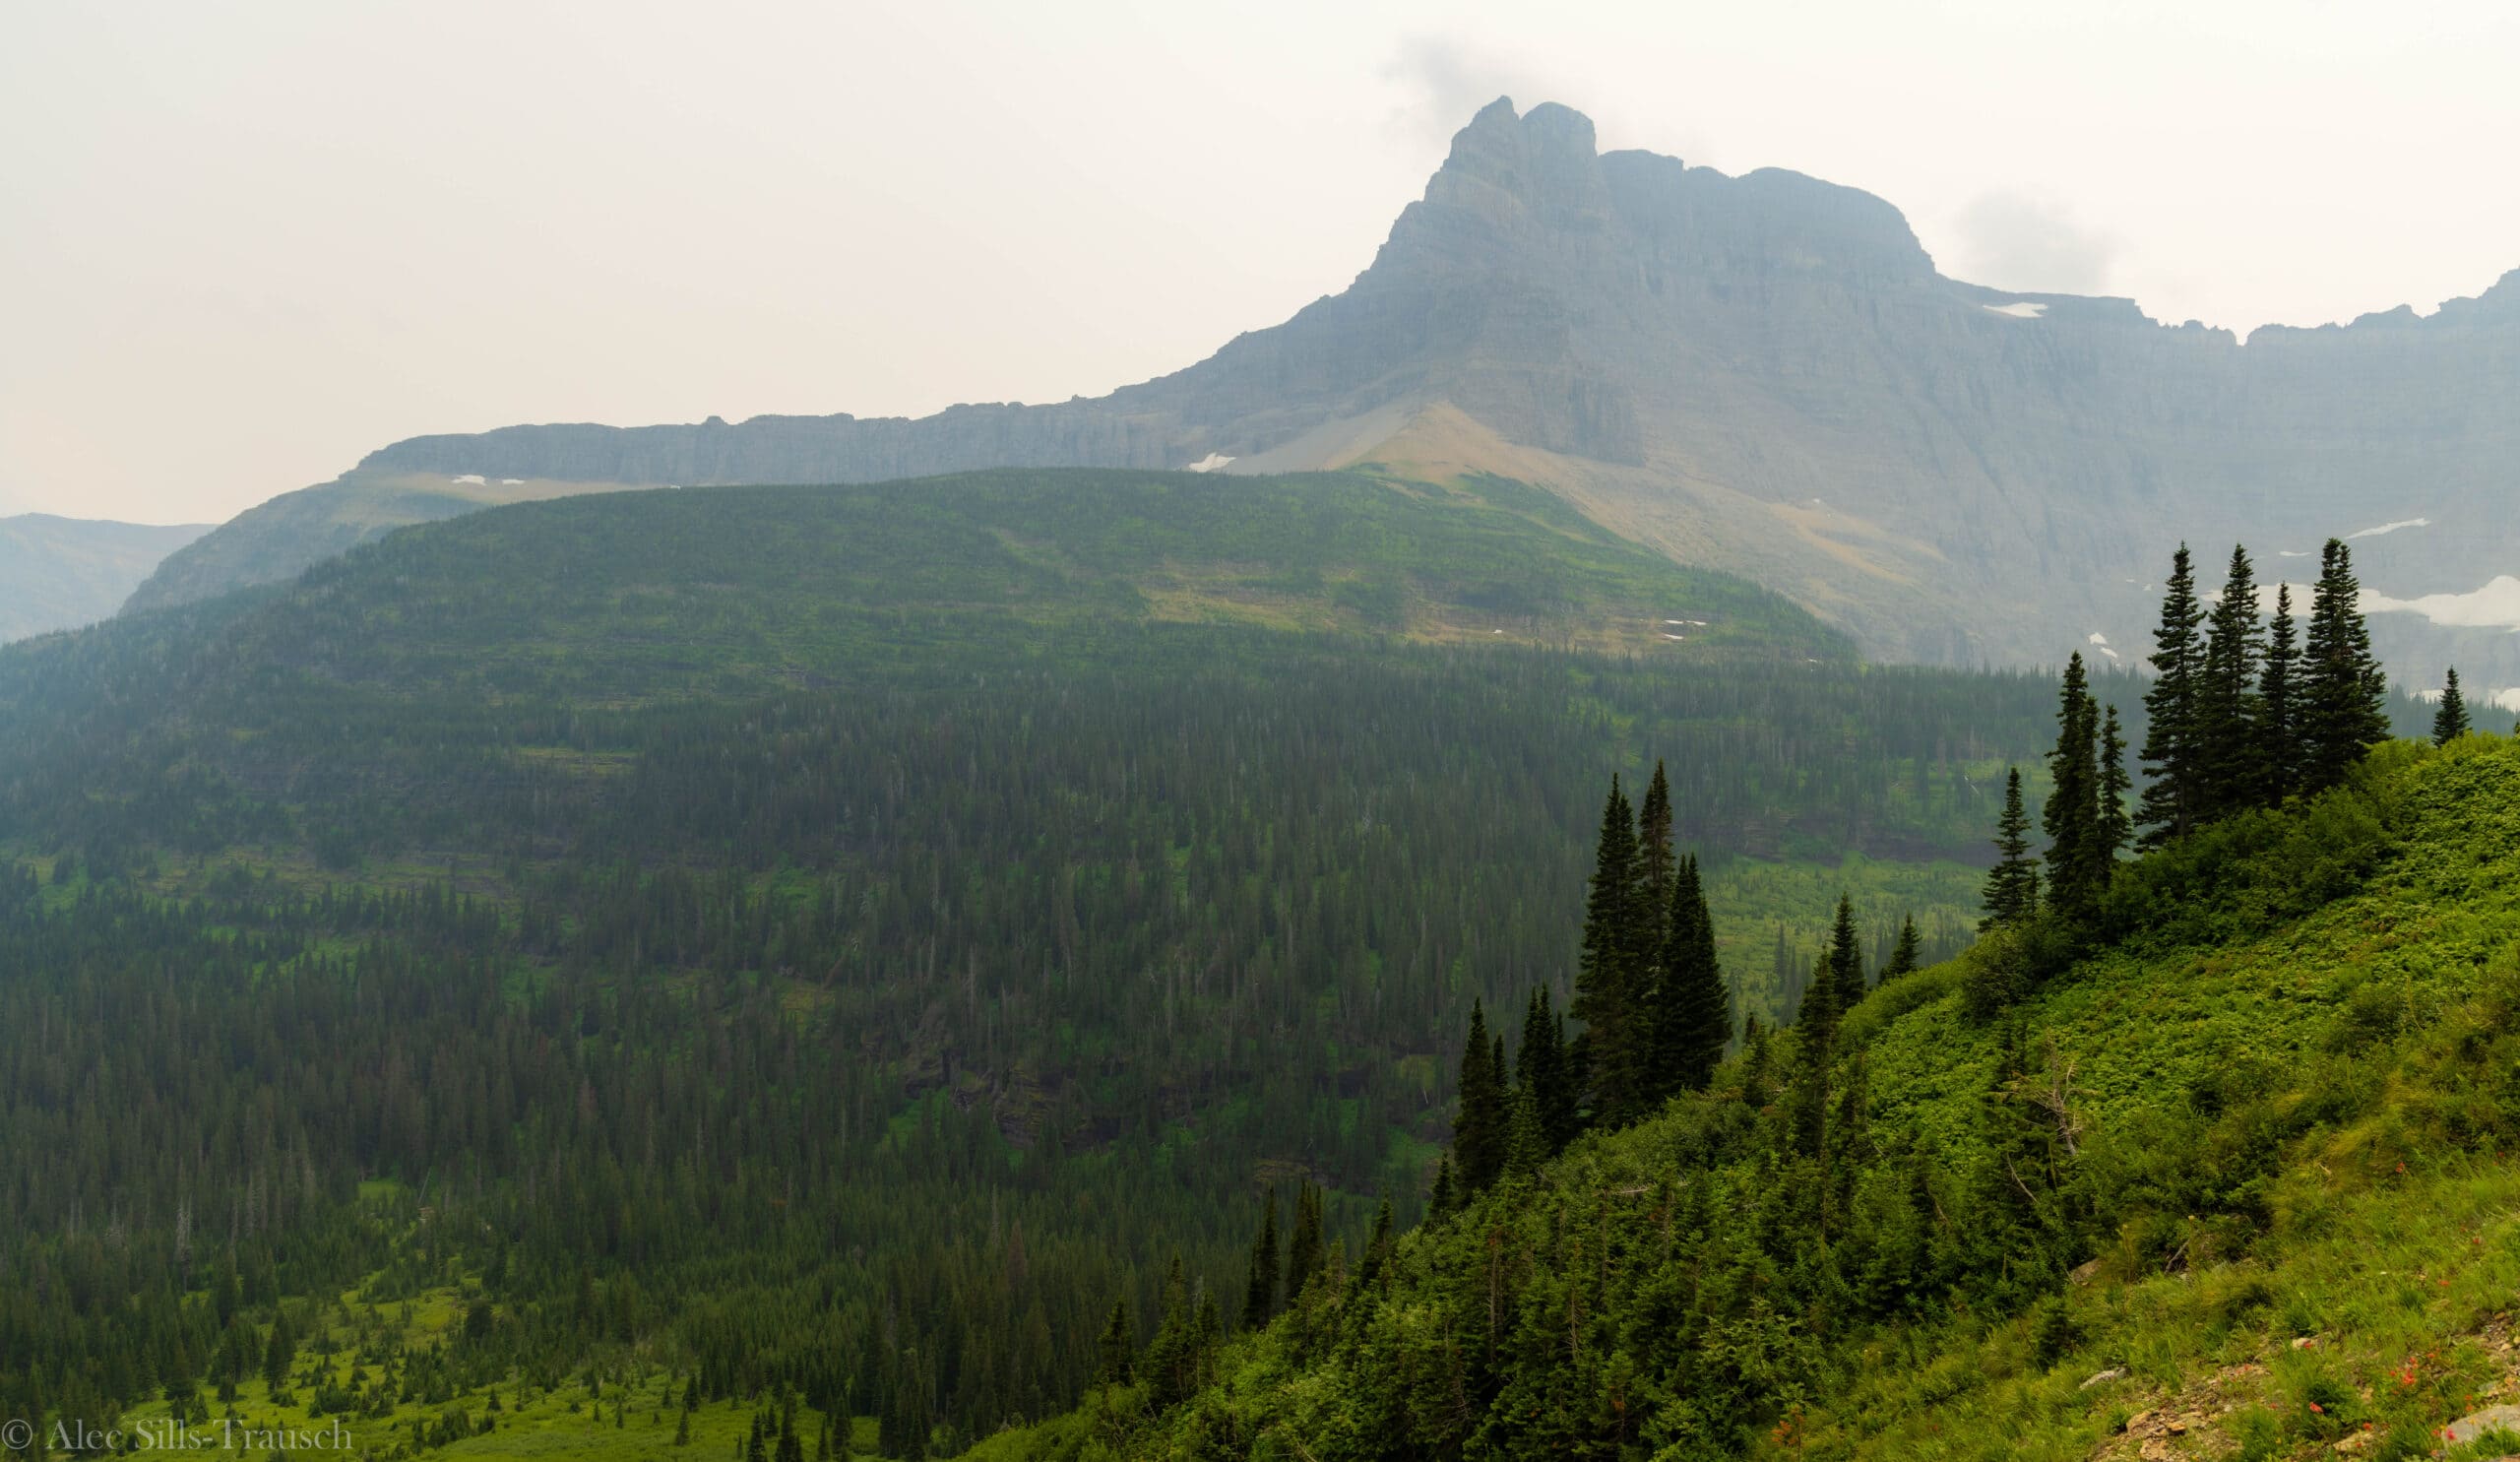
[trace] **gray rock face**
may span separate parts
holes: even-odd
[[[0,519],[0,643],[106,619],[168,553],[210,532],[210,525],[158,526],[71,519],[35,514]]]
[[[1552,486],[1682,557],[1744,571],[1813,605],[1885,659],[2054,664],[2097,632],[2133,663],[2170,550],[2184,538],[2216,576],[2233,540],[2248,540],[2270,579],[2329,535],[2426,520],[2356,544],[2367,587],[2398,600],[2477,590],[2520,561],[2520,272],[2426,318],[2402,309],[2324,329],[2231,332],[2154,323],[2127,300],[2001,293],[1941,277],[1894,207],[1867,194],[1776,169],[1734,177],[1643,152],[1598,153],[1589,120],[1556,104],[1520,114],[1502,99],[1480,112],[1354,286],[1181,371],[1091,401],[958,407],[927,418],[779,417],[630,428],[562,424],[411,439],[371,454],[361,472],[648,483],[877,480],[994,466],[1183,467],[1214,455],[1291,469],[1376,455],[1339,427],[1447,404],[1501,440],[1563,465]],[[2419,680],[2454,652],[2473,685],[2520,685],[2520,636],[2490,625],[2450,633],[2409,610],[2380,618],[2381,640]],[[296,550],[251,555],[267,569],[308,558]],[[183,597],[225,582],[194,574]]]

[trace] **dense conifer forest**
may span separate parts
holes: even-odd
[[[345,1422],[376,1452],[736,1447],[748,1456],[949,1452],[1089,1403],[1100,1445],[1155,1445],[1254,1355],[1300,1373],[1347,1343],[1333,1313],[1402,1282],[1401,1253],[1545,1191],[1560,1168],[1695,1112],[1655,1176],[1724,1166],[1768,1259],[1723,1259],[1783,1331],[1739,1334],[1746,1372],[1702,1393],[1655,1352],[1619,1364],[1708,1414],[1780,1415],[1779,1367],[1850,1326],[1958,1293],[2001,1309],[2049,1292],[2054,1266],[1984,1272],[2012,1230],[1873,1258],[1844,1247],[1966,1176],[1874,1131],[1863,1071],[1885,988],[1966,989],[1984,1029],[2127,923],[2128,741],[2212,788],[2142,811],[2180,824],[2146,873],[2285,799],[2267,767],[2233,770],[2227,727],[2301,706],[2287,793],[2336,787],[2384,701],[2350,613],[2312,626],[2296,679],[2267,651],[2197,640],[2194,706],[2123,677],[1990,675],[1862,667],[1806,615],[1732,581],[1670,568],[1506,482],[1447,494],[1357,477],[1220,483],[1143,475],[994,475],[900,488],[656,493],[533,505],[406,532],[294,584],[0,653],[0,1412],[78,1421]],[[1494,1329],[1519,1305],[1496,1271],[1474,1394],[1558,1386]],[[2020,895],[1968,956],[1987,834],[2001,819]]]
[[[1846,879],[1945,952],[1962,944],[1990,775],[2038,743],[2039,680],[1860,667],[1799,611],[1733,582],[1670,568],[1503,482],[1438,498],[1358,478],[1220,484],[1180,478],[999,475],[907,488],[648,494],[535,505],[407,532],[289,587],[31,643],[0,655],[0,819],[8,851],[0,1081],[11,1166],[1,1380],[15,1404],[100,1423],[126,1415],[352,1417],[397,1446],[479,1445],[493,1393],[510,1428],[602,1415],[605,1387],[653,1390],[660,1445],[688,1408],[704,1439],[755,1411],[788,1440],[925,1451],[1064,1410],[1092,1383],[1115,1299],[1151,1340],[1177,1254],[1187,1295],[1244,1294],[1253,1196],[1281,1193],[1318,1255],[1418,1216],[1450,1126],[1451,1057],[1473,1007],[1573,997],[1599,769],[1650,772],[1699,891],[1733,926],[1693,946],[1704,998],[1780,1018]],[[264,1374],[284,1324],[306,1344]]]

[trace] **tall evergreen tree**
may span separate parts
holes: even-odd
[[[1673,844],[1673,813],[1665,766],[1659,759],[1646,795],[1638,810],[1639,873],[1646,899],[1647,917],[1657,916],[1668,903],[1670,884],[1675,871]]]
[[[1447,1154],[1439,1158],[1438,1166],[1430,1186],[1426,1204],[1426,1215],[1429,1220],[1439,1219],[1451,1213],[1458,1205],[1459,1199],[1451,1157]]]
[[[1284,1293],[1286,1303],[1291,1307],[1299,1300],[1307,1283],[1324,1268],[1326,1262],[1321,1190],[1308,1180],[1298,1186],[1293,1234],[1289,1248],[1288,1275]]]
[[[2259,684],[2259,732],[2264,751],[2264,784],[2259,794],[2267,805],[2279,805],[2297,790],[2301,760],[2299,633],[2289,583],[2280,583],[2274,613],[2269,623],[2265,659]]]
[[[1866,991],[1866,972],[1850,897],[1842,892],[1826,955],[1829,977],[1834,985],[1836,1006],[1840,1013],[1858,1003]]]
[[[1589,893],[1572,1013],[1586,1024],[1591,1059],[1591,1107],[1595,1122],[1609,1126],[1624,1125],[1641,1111],[1645,1032],[1641,1030],[1637,960],[1639,862],[1632,810],[1614,776],[1603,815],[1595,869]]]
[[[2060,687],[2059,737],[2048,758],[2053,787],[2043,812],[2043,826],[2051,841],[2047,858],[2051,905],[2070,918],[2084,915],[2105,888],[2110,871],[2102,844],[2099,710],[2089,691],[2084,664],[2078,652],[2071,658]]]
[[[2158,676],[2145,697],[2151,721],[2141,757],[2154,778],[2145,792],[2137,821],[2147,827],[2142,847],[2158,847],[2194,830],[2202,806],[2204,767],[2198,726],[2198,700],[2205,651],[2197,632],[2205,616],[2195,591],[2192,558],[2183,542],[2175,552],[2151,660]]]
[[[2203,665],[2195,692],[2195,725],[2199,765],[2199,821],[2212,820],[2258,804],[2268,778],[2260,680],[2267,650],[2261,639],[2253,567],[2243,546],[2235,545],[2224,590],[2208,616]]]
[[[2454,667],[2446,671],[2444,688],[2434,719],[2432,733],[2436,745],[2444,745],[2468,733],[2470,725],[2456,670]]]
[[[1814,971],[1795,1023],[1796,1058],[1790,1095],[1797,1151],[1817,1159],[1826,1152],[1827,1106],[1839,1024],[1844,1012],[1863,994],[1864,972],[1850,900],[1842,895],[1830,941]]]
[[[1389,1199],[1386,1195],[1380,1202],[1375,1222],[1352,1283],[1354,1294],[1369,1297],[1377,1292],[1393,1247],[1393,1210]]]
[[[1264,1327],[1275,1312],[1279,1257],[1278,1209],[1276,1190],[1273,1184],[1265,1195],[1263,1222],[1252,1251],[1240,1325],[1246,1330]]]
[[[1982,932],[2024,922],[2036,914],[2038,902],[2037,858],[2030,853],[2029,820],[2025,807],[2018,767],[2008,770],[2004,809],[1999,822],[1996,846],[2000,858],[1984,884],[1983,899],[1986,914],[1981,923]]]
[[[1533,1094],[1526,1088],[1516,1088],[1509,1110],[1502,1179],[1527,1177],[1537,1173],[1549,1157]]]
[[[1569,1078],[1562,1024],[1545,985],[1535,986],[1527,1003],[1521,1043],[1516,1056],[1518,1085],[1531,1091],[1549,1155],[1554,1156],[1574,1134],[1578,1111],[1576,1096]]]
[[[1696,856],[1680,859],[1671,886],[1656,1012],[1661,1094],[1702,1090],[1711,1079],[1732,1038],[1732,1010],[1720,966],[1712,920]]]
[[[2303,657],[2301,706],[2302,791],[2315,792],[2339,785],[2371,745],[2389,736],[2385,708],[2386,680],[2373,654],[2347,544],[2331,538],[2323,549],[2321,575],[2314,593]]]
[[[1107,1386],[1128,1384],[1134,1377],[1136,1348],[1126,1301],[1116,1300],[1098,1342],[1099,1365],[1097,1374],[1097,1384]]]
[[[2105,865],[2105,877],[2113,876],[2116,859],[2127,848],[2133,836],[2131,780],[2127,766],[2127,747],[2115,706],[2106,707],[2099,753],[2100,793],[2098,810],[2099,858]]]
[[[1176,1404],[1188,1396],[1195,1385],[1198,1359],[1202,1348],[1196,1330],[1193,1305],[1181,1256],[1173,1255],[1164,1288],[1158,1327],[1148,1347],[1142,1371],[1150,1383],[1149,1404],[1160,1410]]]
[[[1493,1042],[1484,1018],[1482,1001],[1475,1000],[1461,1063],[1454,1145],[1458,1180],[1465,1193],[1480,1191],[1492,1182],[1502,1163],[1506,1108],[1505,1074],[1497,1068]]]
[[[1904,919],[1892,952],[1881,971],[1880,983],[1885,985],[1896,979],[1915,973],[1921,968],[1921,941],[1913,914],[1909,913]]]

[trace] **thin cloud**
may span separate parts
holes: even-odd
[[[1958,275],[1973,282],[2012,291],[2096,294],[2108,292],[2122,246],[2108,230],[2082,223],[2062,202],[2009,188],[1980,194],[1961,210],[1956,221],[1961,245]]]
[[[1510,61],[1453,37],[1426,35],[1404,40],[1381,73],[1407,93],[1407,99],[1391,112],[1386,122],[1395,132],[1437,144],[1445,143],[1481,108],[1501,95],[1513,96],[1519,111],[1547,98],[1538,78]]]

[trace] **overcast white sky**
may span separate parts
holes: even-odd
[[[536,420],[638,422],[779,413],[924,413],[960,400],[1065,400],[1177,368],[1351,281],[1475,107],[1500,93],[1588,111],[1608,147],[1644,147],[1733,171],[1778,164],[1875,191],[1903,209],[1945,272],[2000,286],[2130,293],[2160,319],[2310,324],[2479,291],[2520,261],[2520,6],[2283,0],[1804,4],[1318,3],[534,4],[117,3],[0,10],[0,508],[156,521],[213,520],[337,473],[390,439]]]

